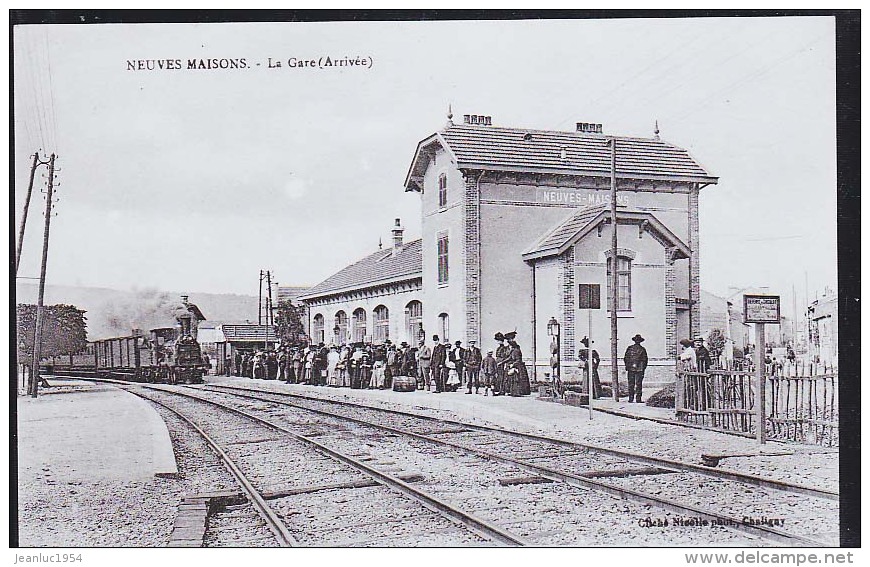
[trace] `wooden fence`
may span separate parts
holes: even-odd
[[[836,369],[813,364],[788,363],[775,365],[767,364],[765,370],[765,425],[767,438],[828,446],[839,446],[838,375]],[[712,429],[723,430],[751,437],[756,435],[756,380],[751,365],[732,364],[723,368],[712,368],[705,372],[677,372],[675,403],[677,419]]]

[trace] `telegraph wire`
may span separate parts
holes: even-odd
[[[588,107],[593,107],[602,101],[606,101],[603,107],[599,108],[599,111],[605,111],[612,107],[617,106],[617,102],[626,97],[626,95],[620,93],[620,89],[647,73],[654,70],[661,72],[657,67],[663,62],[667,60],[675,54],[691,45],[706,34],[706,29],[692,37],[680,43],[667,53],[650,64],[645,66],[633,75],[588,103]],[[560,125],[568,120],[563,120]],[[616,92],[615,96],[610,96]],[[627,89],[621,93],[627,92]]]
[[[26,37],[22,39],[22,49],[27,61],[24,66],[28,77],[28,85],[30,89],[30,109],[37,126],[41,146],[44,150],[48,148],[46,134],[47,127],[44,126],[40,110],[41,104],[41,93],[38,87],[35,69],[36,65],[36,61],[29,41]]]
[[[749,81],[764,75],[772,69],[798,56],[823,39],[829,36],[825,33],[818,36],[798,49],[779,58],[765,66],[758,68],[755,72],[725,86],[706,97],[686,112],[676,118],[673,122],[679,122],[692,115],[709,105],[715,97]]]
[[[639,77],[646,73],[654,70],[660,75],[662,75],[661,70],[657,68],[659,64],[670,58],[675,54],[696,42],[700,38],[705,36],[709,37],[705,30],[685,40],[677,45],[671,50],[651,64],[645,66],[623,82],[611,88],[603,94],[597,97],[585,105],[587,108],[591,108],[600,102],[606,99],[608,102],[602,107],[594,110],[600,113],[614,107],[617,107],[626,96],[628,91],[635,92],[637,89],[624,89],[620,94],[619,89],[635,81]],[[569,116],[558,123],[554,129],[557,129],[567,122],[569,122],[575,117]],[[722,38],[727,33],[727,29],[726,32],[722,32]],[[613,93],[617,93],[614,97],[609,97]],[[653,81],[658,80],[658,77],[653,77]],[[674,67],[681,65],[678,62]],[[712,43],[715,43],[715,37]]]
[[[47,29],[43,27],[43,36],[46,52],[46,59],[49,81],[50,109],[51,113],[52,129],[54,137],[54,145],[53,150],[57,153],[59,149],[59,146],[57,134],[57,126],[54,94],[52,73],[51,60],[51,54],[50,45],[48,40]]]
[[[732,53],[724,59],[719,60],[705,66],[711,71],[721,72],[723,66],[739,56],[752,49],[756,48],[770,40],[770,36],[765,36],[759,40],[746,46],[742,49]],[[673,92],[683,87],[691,82],[697,81],[697,77],[692,77],[672,85],[664,90],[653,96],[650,100],[657,101],[662,99]]]
[[[730,52],[724,59],[714,56],[710,57],[711,50],[722,39],[730,35],[730,31],[726,29],[719,37],[712,38],[706,50],[697,52],[690,59],[675,64],[660,71],[659,76],[654,79],[656,82],[649,85],[645,91],[651,94],[643,99],[644,106],[651,107],[657,102],[686,85],[699,80],[699,75],[694,74],[681,81],[675,82],[670,79],[672,72],[683,67],[689,68],[696,67],[706,69],[706,73],[721,73],[723,66],[740,55],[769,41],[771,37],[767,35],[735,52]],[[707,62],[712,58],[713,62]]]
[[[48,129],[51,145],[51,150],[56,151],[57,140],[56,137],[56,129],[53,119],[53,97],[47,84],[46,79],[46,73],[48,62],[48,53],[43,51],[39,35],[34,35],[34,39],[35,51],[39,65],[34,70],[38,72],[40,81],[39,82],[42,94],[42,99],[43,105],[41,109],[43,113]]]
[[[48,151],[54,148],[55,141],[47,109],[48,103],[45,91],[45,85],[44,74],[40,72],[42,61],[42,57],[38,49],[38,36],[32,35],[22,42],[29,63],[26,67],[31,79],[30,83],[33,94],[36,115],[44,151]]]
[[[43,128],[42,114],[40,110],[41,105],[39,88],[37,86],[35,71],[36,62],[34,56],[26,38],[22,37],[20,46],[22,53],[22,78],[26,78],[26,82],[30,91],[30,96],[24,99],[30,102],[27,107],[31,116],[36,124],[40,145],[43,150],[47,149],[45,128]]]

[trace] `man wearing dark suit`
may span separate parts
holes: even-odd
[[[242,354],[238,351],[236,351],[234,359],[235,364],[234,369],[234,375],[237,377],[242,375],[242,366],[243,358]]]
[[[472,385],[475,389],[475,393],[479,393],[479,376],[482,359],[482,354],[480,350],[476,345],[476,341],[469,339],[469,347],[465,349],[465,353],[463,362],[466,374],[467,382],[467,394],[472,394]]]
[[[636,334],[632,339],[634,344],[628,347],[624,356],[624,361],[628,376],[628,402],[642,403],[642,383],[645,370],[648,364],[648,358],[647,351],[640,343],[645,340],[640,334]]]
[[[436,393],[440,393],[444,391],[446,382],[443,371],[446,369],[447,355],[447,345],[441,343],[437,334],[432,337],[435,345],[432,349],[431,368],[435,374],[436,384]]]

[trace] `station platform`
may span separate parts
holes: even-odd
[[[376,400],[414,407],[448,411],[463,419],[485,421],[495,425],[525,430],[529,428],[545,431],[566,427],[577,432],[581,424],[590,421],[598,421],[603,424],[619,422],[614,417],[641,419],[669,420],[674,417],[673,409],[650,407],[642,403],[615,402],[611,399],[593,400],[593,416],[590,420],[588,408],[551,402],[539,398],[534,390],[531,395],[519,397],[501,396],[485,396],[481,393],[468,395],[465,389],[437,394],[433,392],[421,390],[413,392],[394,392],[390,390],[354,390],[347,388],[319,387],[265,380],[218,376],[205,376],[206,383],[227,384],[286,392],[293,391],[315,393],[319,396],[338,399]]]
[[[158,412],[148,403],[136,396],[113,386],[85,381],[48,376],[52,388],[41,388],[38,398],[19,396],[17,400],[18,451],[19,477],[51,470],[54,481],[143,480],[159,475],[166,476],[177,474],[176,460],[167,427]]]

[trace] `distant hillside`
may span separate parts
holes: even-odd
[[[89,340],[127,334],[134,327],[146,329],[162,326],[172,326],[175,322],[169,308],[180,301],[181,292],[165,292],[153,289],[145,289],[125,291],[103,288],[47,285],[45,292],[45,304],[67,303],[86,311]],[[189,292],[189,300],[197,305],[208,320],[256,321],[258,312],[258,297],[254,296]],[[17,285],[16,303],[37,303],[38,286],[31,282]]]

